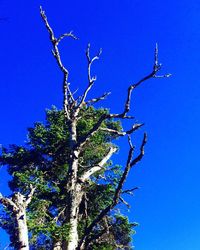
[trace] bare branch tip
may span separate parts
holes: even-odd
[[[101,55],[103,50],[102,49],[101,47],[99,50],[99,52],[98,56],[100,56]]]
[[[128,142],[131,149],[133,149],[134,148],[132,144],[131,137],[130,133],[129,135],[128,133]]]
[[[143,145],[146,144],[147,140],[147,133],[145,131],[143,139]]]
[[[40,8],[40,12],[41,16],[45,17],[43,16],[45,16],[45,12],[42,7],[41,5]]]

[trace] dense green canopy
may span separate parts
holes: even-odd
[[[64,118],[64,112],[53,107],[46,111],[46,121],[43,123],[39,122],[35,123],[33,127],[28,129],[28,139],[25,145],[22,146],[12,145],[8,148],[3,148],[0,160],[1,166],[7,166],[8,172],[12,177],[9,183],[9,187],[13,193],[19,192],[25,195],[29,192],[30,186],[36,187],[36,191],[30,204],[27,213],[29,233],[31,249],[51,249],[55,241],[66,239],[68,238],[69,224],[65,222],[68,214],[68,196],[67,189],[69,157],[69,130],[68,125]],[[113,198],[116,186],[122,173],[119,165],[113,165],[110,160],[103,168],[89,179],[84,185],[85,192],[80,206],[78,231],[81,239],[85,229],[103,209],[111,203]],[[103,249],[107,250],[116,249],[131,249],[131,236],[134,232],[133,227],[137,224],[128,222],[128,218],[120,213],[120,205],[110,211],[103,220],[95,226],[87,239],[86,245],[86,249]],[[79,160],[79,166],[78,175],[81,175],[85,170],[90,168],[96,164],[105,156],[113,142],[118,137],[100,128],[108,128],[121,131],[120,121],[109,120],[104,121],[99,129],[87,142],[81,152]],[[91,106],[85,106],[81,111],[82,113],[78,121],[77,128],[78,139],[86,135],[98,120],[101,115],[109,111],[105,109],[96,109]],[[1,225],[10,235],[12,246],[15,246],[14,223],[13,217],[8,210],[3,209],[1,219]]]

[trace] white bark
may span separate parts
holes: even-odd
[[[84,182],[89,179],[90,176],[97,172],[101,170],[106,163],[117,150],[117,148],[111,147],[110,148],[110,149],[108,153],[98,164],[99,165],[94,166],[90,169],[84,173],[80,179],[83,183]]]
[[[77,248],[78,244],[79,237],[78,234],[78,222],[79,208],[82,198],[83,192],[82,194],[81,186],[82,185],[77,182],[77,175],[74,179],[75,175],[72,179],[72,188],[70,191],[70,202],[69,207],[70,205],[69,222],[70,226],[69,233],[69,239],[67,245],[67,250],[74,250]],[[74,169],[77,169],[78,165],[78,161],[76,158],[73,165]]]
[[[10,198],[4,197],[0,192],[0,203],[8,209],[13,214],[16,224],[16,228],[14,229],[16,233],[16,239],[14,243],[15,243],[15,249],[20,250],[29,250],[29,246],[28,231],[26,213],[26,209],[29,203],[30,203],[34,193],[35,189],[31,185],[31,190],[28,196],[26,197],[20,193],[16,193]]]
[[[77,172],[78,174],[78,166],[79,150],[74,148],[77,142],[77,141],[76,120],[75,118],[71,123],[70,126],[70,137],[71,157],[71,166],[69,167],[68,180],[69,203],[69,223],[70,227],[69,232],[69,239],[67,243],[67,250],[74,250],[77,248],[78,244],[79,237],[78,236],[78,222],[79,206],[81,202],[82,198],[81,184],[78,181]]]
[[[54,243],[53,250],[62,250],[62,242],[60,241],[58,241]]]
[[[18,234],[18,246],[19,244],[18,250],[29,250],[29,246],[28,233],[27,222],[26,217],[26,213],[25,209],[19,209],[21,210],[16,213],[17,228]]]

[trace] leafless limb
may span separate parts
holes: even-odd
[[[107,96],[111,94],[111,92],[107,92],[105,93],[101,96],[96,98],[94,98],[85,102],[86,106],[88,104],[93,104],[98,102],[99,101],[104,100]]]
[[[144,154],[144,147],[147,141],[147,135],[145,132],[144,135],[142,143],[140,149],[140,153],[136,158],[132,160],[130,164],[131,166],[132,167],[138,163],[143,158]]]
[[[161,64],[158,63],[158,46],[156,43],[156,46],[154,56],[154,62],[153,69],[151,73],[140,80],[136,83],[132,85],[130,85],[127,92],[127,96],[124,107],[124,111],[122,113],[116,114],[103,114],[99,119],[92,129],[84,136],[86,137],[81,138],[79,142],[77,143],[77,147],[81,147],[89,140],[91,136],[98,131],[102,123],[107,119],[119,118],[120,119],[130,119],[135,118],[131,116],[127,116],[127,114],[130,110],[131,96],[133,89],[134,89],[139,86],[145,81],[150,79],[151,78],[155,78],[157,74],[161,68]],[[159,77],[168,77],[172,76],[170,74],[166,74]]]
[[[58,38],[55,37],[53,30],[50,25],[48,21],[47,17],[44,10],[40,6],[40,12],[42,19],[44,22],[50,37],[50,41],[51,41],[53,47],[52,52],[60,69],[63,73],[63,108],[65,113],[65,117],[69,120],[70,119],[69,108],[69,102],[73,103],[74,101],[74,99],[69,87],[68,79],[69,73],[67,69],[62,62],[58,46],[62,39],[66,37],[70,37],[74,39],[77,39],[75,35],[72,32],[66,33],[62,35]]]
[[[151,78],[156,78],[157,76],[157,74],[160,70],[162,65],[158,63],[158,45],[156,42],[156,45],[154,55],[154,63],[152,72],[140,80],[136,83],[129,86],[127,93],[127,98],[125,103],[124,110],[119,116],[120,118],[124,118],[122,117],[127,114],[130,110],[131,95],[133,90],[134,89],[139,86],[144,82],[150,79]],[[170,74],[167,74],[159,76],[161,78],[169,77],[172,75]]]
[[[109,152],[107,154],[98,164],[91,168],[82,175],[80,179],[83,183],[84,182],[89,179],[90,176],[99,171],[103,168],[106,163],[117,150],[117,148],[111,147],[110,146]]]
[[[88,68],[87,66],[88,72],[88,85],[83,94],[80,101],[79,105],[77,107],[76,114],[74,115],[77,115],[80,109],[84,103],[86,98],[88,94],[88,93],[92,87],[97,78],[96,76],[91,76],[91,67],[94,61],[99,59],[102,52],[101,48],[95,57],[91,58],[90,55],[90,44],[88,44],[86,51],[86,56],[88,64]]]
[[[130,130],[126,131],[118,131],[113,129],[105,128],[100,128],[100,130],[110,133],[115,134],[119,136],[123,136],[132,134],[132,133],[143,126],[145,124],[134,124]]]
[[[64,39],[66,37],[71,37],[76,40],[78,39],[73,33],[73,31],[68,32],[70,33],[65,33],[60,36],[57,40],[57,44],[59,44],[63,38]]]
[[[26,198],[25,204],[27,205],[25,206],[28,206],[32,199],[36,189],[36,187],[33,187],[31,184],[30,186],[30,192]]]
[[[139,187],[134,187],[134,188],[122,191],[122,194],[128,194],[133,195],[133,194],[135,190],[139,189]]]
[[[122,197],[119,197],[119,200],[129,208],[131,207],[129,203],[125,201]]]

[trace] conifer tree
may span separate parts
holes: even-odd
[[[60,110],[54,107],[46,111],[46,119],[44,123],[36,122],[33,127],[28,129],[28,141],[24,146],[12,145],[7,148],[3,147],[0,158],[0,166],[7,166],[8,172],[12,178],[9,183],[12,194],[9,198],[0,194],[0,202],[3,207],[0,221],[1,225],[10,235],[11,247],[26,250],[30,249],[79,250],[106,249],[110,250],[119,249],[131,249],[131,241],[136,223],[132,223],[119,211],[122,205],[129,206],[124,197],[132,194],[138,187],[132,187],[127,190],[123,188],[131,169],[144,157],[144,149],[148,136],[144,133],[138,155],[133,158],[134,148],[130,136],[144,124],[134,123],[130,129],[125,131],[122,125],[123,120],[134,118],[130,115],[132,91],[150,78],[167,77],[171,75],[157,75],[161,68],[158,59],[158,47],[155,48],[153,68],[149,74],[134,84],[130,85],[127,91],[127,96],[120,113],[111,113],[107,108],[95,108],[96,103],[105,99],[110,93],[105,93],[99,97],[88,99],[90,91],[96,81],[96,77],[92,76],[91,69],[94,62],[100,58],[101,51],[95,56],[91,58],[90,45],[88,45],[86,51],[88,83],[82,94],[78,96],[71,90],[68,82],[69,72],[62,60],[59,45],[66,37],[77,40],[76,36],[72,32],[56,37],[45,13],[41,7],[40,14],[49,34],[53,55],[58,67],[63,75],[63,108]],[[129,149],[125,166],[114,165],[110,159],[118,150],[118,146],[113,142],[120,137],[127,137]]]

